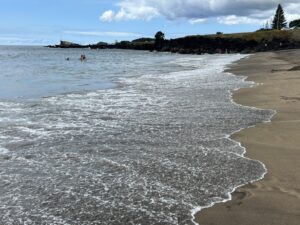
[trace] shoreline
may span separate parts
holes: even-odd
[[[263,122],[255,126],[238,131],[232,134],[230,138],[242,144],[247,150],[244,156],[261,162],[267,167],[268,171],[264,178],[236,188],[231,195],[231,199],[218,203],[209,208],[204,208],[195,215],[195,222],[204,225],[251,225],[255,224],[264,225],[297,225],[300,220],[300,215],[296,213],[300,211],[300,188],[299,190],[300,180],[299,175],[297,175],[297,161],[299,164],[300,157],[294,154],[300,151],[300,126],[292,122],[300,123],[300,92],[296,91],[300,88],[300,73],[299,68],[300,62],[299,58],[300,50],[290,50],[278,52],[257,53],[241,60],[231,66],[226,72],[240,76],[246,77],[246,81],[254,81],[257,85],[253,87],[240,89],[233,92],[232,96],[235,103],[250,107],[265,109],[272,109],[277,112],[272,118],[271,124]],[[287,158],[281,148],[286,145],[294,153]],[[282,133],[292,133],[294,134],[286,136],[292,138],[293,144],[289,145],[290,139],[282,139]],[[285,157],[285,161],[289,161],[288,165],[280,164],[281,157]],[[293,177],[288,183],[285,178],[286,173]],[[288,167],[283,173],[275,173],[281,170],[281,166]],[[289,117],[292,112],[297,119],[292,121]],[[288,126],[296,129],[294,132],[284,129]],[[277,160],[276,155],[272,155],[274,147],[276,151],[279,160]],[[286,202],[287,207],[281,208],[282,202]],[[275,157],[275,160],[269,160],[270,156]],[[283,83],[286,89],[280,88]],[[285,118],[285,121],[280,120],[281,116]],[[289,97],[288,94],[297,96]],[[296,172],[292,175],[290,171]],[[291,101],[297,104],[290,104]],[[265,153],[264,149],[269,149]],[[281,144],[277,143],[278,139]]]
[[[233,195],[238,189],[250,184],[257,182],[265,178],[265,177],[268,172],[266,165],[262,162],[258,160],[249,158],[247,156],[247,150],[242,144],[242,143],[234,139],[233,136],[238,133],[243,131],[243,130],[255,127],[258,124],[255,124],[235,131],[225,137],[227,139],[234,142],[240,147],[243,149],[243,153],[239,154],[238,155],[243,158],[259,162],[265,168],[265,172],[258,178],[254,180],[248,181],[247,183],[236,186],[227,193],[228,197],[227,199],[224,199],[220,201],[213,202],[207,206],[203,206],[193,209],[192,212],[193,221],[195,225],[198,225],[197,221],[199,217],[203,211],[211,208],[219,204],[226,203],[233,200]],[[273,111],[273,115],[272,115],[266,120],[261,121],[259,124],[262,123],[262,124],[267,123],[271,123],[273,118],[277,113],[277,111],[276,110],[259,108],[252,106],[243,105],[236,102],[234,98],[234,94],[242,89],[244,89],[243,87],[231,90],[228,91],[232,104],[246,108],[248,108],[258,110],[266,110]],[[250,57],[254,55],[255,54],[250,54],[240,59],[229,64],[228,67],[225,67],[223,72],[228,74],[228,76],[237,76],[241,77],[244,82],[253,82],[251,83],[253,84],[246,88],[253,88],[262,84],[256,83],[253,81],[249,81],[247,76],[241,75],[236,75],[231,72],[231,69],[242,60],[246,60]]]

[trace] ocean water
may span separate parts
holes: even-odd
[[[11,225],[25,224],[90,225],[173,225],[177,224],[186,225],[193,224],[193,213],[198,209],[229,198],[229,194],[235,187],[261,178],[266,172],[264,165],[258,161],[244,158],[245,149],[238,143],[229,139],[229,135],[236,131],[270,119],[275,112],[240,106],[234,103],[230,94],[232,90],[253,85],[242,78],[223,72],[225,67],[244,56],[238,55],[210,55],[198,56],[118,50],[86,50],[50,49],[39,47],[9,47],[1,46],[0,52],[0,224]],[[84,63],[79,61],[80,54],[86,54],[88,60]]]

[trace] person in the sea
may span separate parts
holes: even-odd
[[[85,55],[81,55],[80,59],[81,61],[85,61],[86,60],[86,56]]]

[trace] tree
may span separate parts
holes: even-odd
[[[165,36],[163,32],[159,31],[160,32],[157,32],[155,36],[155,40],[164,40],[165,38]]]
[[[160,49],[162,48],[164,40],[165,40],[165,36],[163,32],[160,31],[156,33],[155,36],[155,48],[159,50]]]
[[[282,4],[279,4],[274,17],[272,24],[272,29],[275,29],[280,30],[285,27],[287,27],[287,23],[285,18],[283,9],[281,5]]]
[[[295,27],[300,27],[300,19],[296,19],[298,20],[294,20],[290,22],[289,26],[290,28]]]

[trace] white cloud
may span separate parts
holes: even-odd
[[[229,15],[229,16],[218,17],[217,20],[220,24],[232,25],[243,24],[261,24],[265,22],[265,20],[263,19],[257,19],[244,16]]]
[[[298,14],[287,14],[286,17],[287,21],[292,21],[298,19],[300,19],[300,15]]]
[[[113,11],[111,10],[109,10],[105,12],[101,15],[100,19],[103,21],[108,22],[114,21],[113,20],[115,15]]]
[[[64,31],[65,34],[79,35],[84,36],[97,36],[102,37],[106,36],[113,37],[140,37],[141,35],[135,33],[123,32],[107,31],[103,32],[95,31]]]
[[[228,0],[119,0],[116,6],[120,8],[115,11],[109,10],[103,13],[100,18],[103,21],[108,21],[137,20],[135,19],[149,20],[155,17],[161,16],[167,18],[168,20],[185,19],[192,24],[202,23],[211,18],[216,18],[218,22],[225,24],[260,24],[270,18],[275,12],[279,0],[234,0],[236,1]],[[299,0],[280,0],[286,13],[286,17],[289,19],[300,18],[300,14],[299,10],[300,6]]]
[[[193,25],[195,24],[199,24],[204,23],[208,20],[207,19],[201,18],[197,19],[191,19],[190,18],[189,23]]]
[[[133,0],[129,0],[127,1],[123,1],[118,4],[120,8],[119,12],[115,12],[111,10],[109,10],[105,12],[100,16],[100,20],[105,21],[111,22],[112,21],[131,20],[140,19],[146,20],[150,20],[154,17],[159,15],[158,9],[153,6],[151,6],[147,5],[145,1],[140,2]]]
[[[300,2],[296,2],[298,3],[292,3],[288,5],[285,7],[285,11],[289,13],[286,14],[286,18],[289,22],[290,21],[297,19],[300,19],[300,9],[299,11],[300,7]]]

